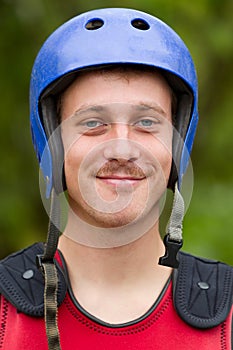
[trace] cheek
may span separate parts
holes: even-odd
[[[165,137],[154,137],[145,145],[146,149],[150,152],[153,158],[155,163],[159,163],[162,170],[168,172],[170,169],[172,161],[172,137],[169,133],[169,136]]]
[[[169,149],[162,147],[160,147],[160,151],[158,157],[157,155],[157,159],[160,165],[161,169],[161,170],[166,181],[168,181],[170,174],[172,163],[172,147]]]
[[[67,187],[70,182],[76,181],[77,183],[80,166],[85,156],[85,149],[83,149],[81,145],[77,142],[76,143],[69,147],[70,148],[65,148],[64,161],[64,166],[65,174],[67,185]]]
[[[62,139],[64,151],[64,154],[65,168],[78,168],[83,160],[87,155],[90,150],[90,146],[88,142],[84,139],[83,135],[78,135],[68,127],[62,129]]]
[[[64,159],[64,166],[67,188],[70,183],[71,185],[75,183],[76,185],[80,183],[80,178],[87,182],[95,171],[94,170],[94,165],[100,157],[100,152],[95,152],[96,145],[89,141],[85,137],[81,137],[78,141],[74,142],[70,147],[65,150]]]
[[[162,135],[161,139],[158,140],[158,145],[159,149],[158,153],[159,155],[160,163],[165,173],[167,179],[168,176],[169,178],[172,162],[172,138],[173,140],[172,134],[172,130],[170,129],[163,135]]]

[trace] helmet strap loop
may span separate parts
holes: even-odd
[[[48,230],[47,242],[44,249],[44,255],[37,255],[37,264],[38,268],[42,271],[45,280],[44,297],[44,310],[46,330],[48,345],[49,350],[61,350],[60,341],[60,337],[58,327],[58,312],[57,301],[58,283],[58,279],[57,270],[54,261],[54,256],[56,252],[60,232],[58,228],[59,226],[59,222],[60,208],[59,201],[54,189],[52,189],[51,196],[51,201],[50,218]]]
[[[184,210],[184,201],[176,183],[175,185],[173,205],[171,215],[166,230],[166,234],[164,238],[164,242],[166,250],[164,256],[159,258],[159,264],[162,265],[175,268],[178,268],[179,264],[177,257],[177,255],[183,244],[182,233],[183,224]]]

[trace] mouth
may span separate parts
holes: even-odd
[[[110,174],[106,175],[96,176],[97,179],[104,183],[108,185],[117,186],[134,186],[138,185],[141,181],[145,180],[146,177],[144,176],[140,176],[140,177],[125,175],[113,174]]]
[[[119,161],[115,161],[111,160],[106,164],[100,169],[99,169],[95,175],[96,179],[100,181],[102,184],[114,186],[125,187],[125,188],[135,186],[141,183],[147,177],[143,170],[132,162],[125,162],[121,165]]]

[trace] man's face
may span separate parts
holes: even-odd
[[[162,76],[154,72],[127,72],[126,77],[121,73],[114,72],[102,73],[92,71],[79,76],[75,81],[63,94],[61,100],[61,131],[65,155],[64,159],[65,174],[70,206],[75,214],[91,225],[103,227],[120,227],[131,223],[151,214],[154,209],[158,209],[159,200],[166,189],[171,167],[172,155],[171,90]]]

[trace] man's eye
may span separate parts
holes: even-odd
[[[153,125],[153,121],[148,119],[143,119],[145,120],[141,120],[141,121],[137,123],[140,125],[144,127],[149,127]]]
[[[157,122],[159,121],[150,119],[144,118],[146,119],[142,119],[137,122],[136,125],[143,128],[149,128],[154,126],[159,123]]]
[[[81,126],[81,130],[80,128],[81,133],[86,135],[87,136],[96,136],[100,135],[104,133],[108,130],[109,126],[109,125],[100,120],[93,120],[95,119],[91,120],[83,121],[80,126]]]
[[[91,129],[91,128],[95,128],[103,125],[104,124],[96,120],[90,120],[92,121],[87,121],[85,124],[87,127]]]

